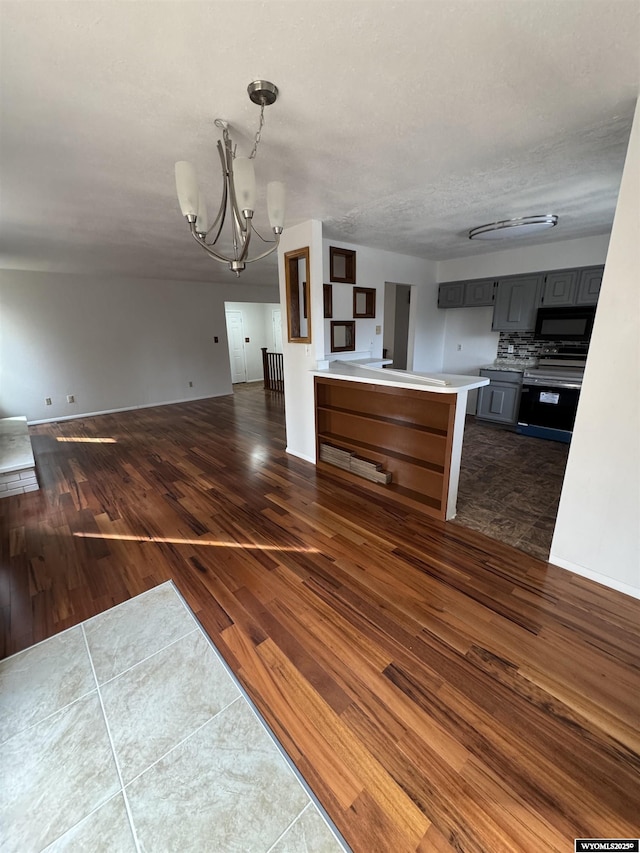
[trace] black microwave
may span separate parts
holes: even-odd
[[[595,315],[596,305],[586,305],[584,306],[554,307],[541,307],[537,312],[534,336],[536,340],[553,341],[572,341],[588,343],[591,337]]]

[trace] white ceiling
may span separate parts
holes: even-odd
[[[269,108],[256,165],[259,183],[281,178],[287,185],[287,225],[313,218],[323,220],[326,237],[438,260],[505,248],[503,244],[469,242],[468,228],[507,217],[554,212],[561,223],[543,238],[552,241],[603,233],[610,230],[640,78],[640,4],[634,0],[333,0],[113,1],[1,1],[1,173],[0,266],[210,281],[235,278],[195,246],[176,202],[172,165],[179,158],[195,162],[211,208],[217,207],[220,182],[214,118],[229,120],[241,154],[248,155],[260,112],[246,94],[246,85],[256,77],[274,81],[281,91],[277,103]],[[240,283],[274,280],[274,263],[260,262],[243,274]]]

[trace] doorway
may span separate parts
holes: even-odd
[[[273,351],[279,353],[283,352],[282,325],[281,308],[274,308],[272,311],[272,322],[273,344]]]
[[[238,310],[226,310],[225,313],[227,329],[231,377],[232,384],[242,383],[246,382],[247,377],[243,319],[242,312]]]
[[[411,297],[411,285],[385,282],[385,292],[384,331],[383,346],[389,358],[393,359],[392,368],[407,369],[409,324]]]

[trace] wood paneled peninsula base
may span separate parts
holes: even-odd
[[[317,468],[358,484],[443,520],[455,517],[460,465],[468,391],[489,383],[485,378],[447,374],[417,374],[404,371],[358,367],[345,362],[333,362],[328,369],[315,372],[316,452]]]

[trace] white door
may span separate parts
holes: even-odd
[[[274,352],[283,352],[282,341],[282,333],[281,310],[280,308],[272,310],[273,342]]]
[[[227,329],[231,372],[232,383],[246,382],[246,359],[244,341],[242,311],[225,311]]]

